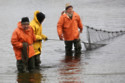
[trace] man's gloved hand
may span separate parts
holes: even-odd
[[[49,39],[46,37],[45,36],[44,41],[47,41]]]
[[[59,36],[60,40],[63,40],[64,39],[63,35],[61,35]]]
[[[37,40],[40,42],[42,42],[42,40]]]
[[[82,33],[83,29],[80,29],[80,33]]]

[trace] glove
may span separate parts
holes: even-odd
[[[80,29],[80,33],[82,33],[83,29]]]
[[[48,39],[46,36],[45,40],[47,41]]]
[[[48,40],[47,36],[45,39],[44,37],[44,41],[47,41]]]
[[[63,35],[61,35],[59,36],[60,40],[63,40],[64,39]]]
[[[40,42],[42,42],[42,40],[37,40]]]

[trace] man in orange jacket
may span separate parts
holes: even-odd
[[[62,14],[58,22],[57,26],[57,30],[60,40],[64,40],[65,41],[65,45],[66,55],[72,53],[72,46],[74,43],[75,50],[76,55],[77,53],[81,53],[81,45],[79,35],[80,37],[80,33],[82,33],[83,27],[80,17],[77,13],[73,11],[73,6],[69,4],[66,4],[66,6],[65,10]]]
[[[15,54],[17,61],[17,68],[19,72],[25,72],[27,68],[30,72],[31,71],[35,68],[34,67],[35,63],[33,57],[35,54],[35,52],[33,46],[33,41],[34,43],[36,39],[34,33],[33,29],[32,29],[30,25],[29,27],[29,18],[27,17],[23,17],[21,21],[21,22],[18,23],[18,26],[14,31],[12,35],[11,41]],[[26,66],[27,66],[29,67],[26,68]]]

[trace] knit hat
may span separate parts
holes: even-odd
[[[37,18],[40,24],[45,18],[45,15],[41,12],[40,11],[37,15]]]
[[[65,11],[66,10],[71,7],[73,8],[73,6],[68,3],[67,3],[65,7]]]
[[[29,18],[27,17],[23,17],[21,21],[21,24],[29,24]]]

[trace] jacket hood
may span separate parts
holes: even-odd
[[[18,22],[17,27],[18,25],[18,28],[23,30],[21,22],[22,21]]]
[[[37,18],[37,14],[41,12],[37,10],[37,11],[34,12],[34,20],[39,24],[40,24]]]

